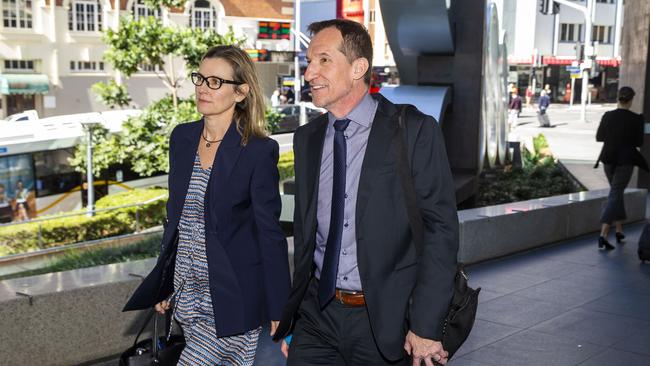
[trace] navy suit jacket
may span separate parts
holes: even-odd
[[[281,203],[278,187],[279,174],[277,168],[279,146],[277,142],[269,138],[251,137],[244,147],[234,122],[225,135],[214,161],[205,197],[205,230],[210,290],[212,298],[217,334],[223,336],[238,334],[256,328],[266,321],[279,319],[290,290],[290,280],[286,239],[279,225]],[[204,122],[204,120],[177,125],[170,136],[170,148],[169,199],[167,203],[167,215],[160,254],[156,266],[134,293],[126,305],[124,311],[149,308],[172,295],[175,259],[178,239],[178,227]]]

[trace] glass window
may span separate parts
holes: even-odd
[[[3,26],[9,28],[21,28],[32,29],[32,0],[2,0],[3,10]]]
[[[88,32],[101,31],[102,27],[101,6],[98,0],[74,0],[71,4],[68,13],[69,30],[74,31]]]
[[[132,9],[133,18],[137,20],[141,18],[151,17],[150,16],[160,19],[161,15],[161,12],[159,8],[158,9],[152,8],[146,5],[144,0],[135,0]]]
[[[191,10],[190,25],[193,28],[204,29],[216,29],[216,12],[213,6],[206,0],[196,0],[193,5]]]
[[[5,157],[0,157],[0,222],[23,221],[35,216],[36,212],[33,162],[31,154],[23,154]]]
[[[4,66],[5,70],[16,71],[34,71],[34,61],[32,60],[5,60],[4,62]]]
[[[72,148],[33,153],[33,157],[36,179],[36,196],[40,197],[67,192],[81,184],[81,174],[75,171],[68,161],[74,154],[74,148]]]
[[[70,61],[70,70],[73,72],[99,72],[104,71],[104,61],[95,62],[97,61]]]

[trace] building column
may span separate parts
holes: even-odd
[[[620,54],[624,62],[620,65],[619,87],[630,86],[637,92],[631,109],[635,112],[644,114],[647,122],[650,115],[650,68],[648,64],[650,57],[650,14],[650,3],[646,0],[626,0],[624,8],[626,26],[622,29]],[[640,188],[650,188],[650,174],[640,169],[636,186]],[[641,151],[646,160],[650,162],[650,135],[644,134],[644,142]]]

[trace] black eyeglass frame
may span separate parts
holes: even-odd
[[[245,83],[231,80],[224,79],[216,76],[205,76],[197,72],[191,72],[191,79],[192,83],[196,86],[200,86],[206,83],[206,85],[209,89],[216,90],[220,89],[223,84],[241,85]],[[209,82],[205,82],[209,79],[215,79],[219,81],[219,86],[215,88],[211,87]],[[200,83],[195,82],[195,77],[200,77],[201,79]]]

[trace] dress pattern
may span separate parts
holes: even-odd
[[[239,335],[224,337],[217,337],[209,284],[208,265],[206,253],[204,213],[204,198],[212,168],[202,169],[198,153],[197,153],[179,224],[179,237],[174,278],[174,303],[173,308],[174,316],[183,329],[186,341],[186,346],[177,365],[253,366],[253,364],[261,327]]]

